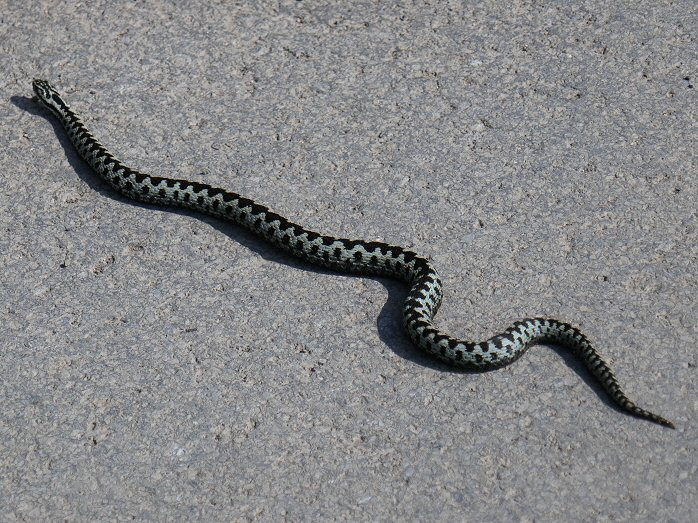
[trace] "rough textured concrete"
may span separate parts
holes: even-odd
[[[192,7],[161,2],[3,2],[0,11],[0,228],[0,398],[0,519],[4,521],[73,520],[336,520],[409,521],[698,520],[696,348],[698,173],[696,162],[697,7],[695,2],[599,2],[574,2],[385,3],[241,2]],[[51,79],[112,151],[141,170],[222,185],[259,200],[300,223],[332,234],[392,241],[433,257],[447,292],[438,323],[457,336],[491,335],[519,317],[548,314],[580,325],[609,360],[631,398],[676,422],[676,432],[628,416],[612,408],[579,365],[561,352],[541,345],[509,368],[483,374],[458,373],[421,355],[401,333],[399,310],[406,291],[398,282],[333,275],[295,261],[229,224],[131,203],[115,195],[78,160],[55,121],[28,99],[34,76]]]

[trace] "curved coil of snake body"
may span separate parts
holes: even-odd
[[[403,309],[404,325],[412,341],[428,353],[457,367],[473,370],[484,371],[508,365],[523,355],[533,343],[545,341],[561,345],[570,349],[594,375],[613,401],[622,409],[634,415],[673,428],[672,422],[639,407],[629,400],[619,386],[613,373],[588,340],[576,327],[554,319],[535,318],[518,321],[502,333],[481,342],[472,342],[454,338],[436,328],[432,322],[442,300],[442,286],[438,273],[429,260],[401,247],[378,242],[337,238],[311,231],[273,212],[266,207],[233,192],[196,182],[147,175],[125,165],[95,139],[61,96],[46,80],[34,80],[33,87],[37,99],[58,118],[81,157],[120,194],[135,200],[151,204],[189,208],[233,222],[246,228],[291,254],[316,265],[342,272],[386,276],[406,282],[411,287]]]

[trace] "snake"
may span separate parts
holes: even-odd
[[[32,85],[35,94],[33,98],[57,117],[80,157],[117,192],[125,197],[142,203],[195,210],[241,226],[286,252],[311,264],[337,272],[391,278],[405,283],[410,287],[402,311],[404,328],[413,343],[430,355],[458,368],[473,371],[487,371],[503,367],[516,361],[535,343],[549,343],[564,347],[583,363],[619,410],[666,427],[675,428],[671,421],[639,407],[626,396],[609,366],[579,329],[565,322],[549,318],[529,318],[517,321],[501,333],[479,342],[469,341],[451,336],[435,327],[434,318],[442,302],[443,286],[437,271],[429,259],[405,248],[382,242],[340,238],[312,231],[274,212],[267,207],[237,193],[198,182],[148,175],[126,165],[97,140],[56,89],[46,80],[34,79]]]

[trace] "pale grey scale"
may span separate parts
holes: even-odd
[[[241,206],[241,200],[236,199],[225,201],[221,190],[187,181],[150,177],[127,168],[96,140],[56,91],[44,80],[34,80],[34,89],[38,99],[59,118],[80,155],[111,185],[122,194],[139,201],[190,208],[240,224],[288,252],[318,265],[340,271],[393,277],[411,284],[403,312],[404,324],[411,339],[420,347],[436,357],[463,368],[485,370],[497,368],[517,360],[534,342],[549,341],[565,345],[582,360],[616,403],[630,413],[667,426],[674,426],[668,421],[638,407],[627,398],[618,385],[612,373],[582,333],[566,324],[556,320],[533,318],[518,322],[502,334],[479,343],[455,339],[434,328],[433,319],[439,308],[443,294],[441,279],[429,261],[403,249],[382,243],[332,239],[312,233],[314,239],[310,240],[310,232],[292,224],[285,228],[279,220],[266,221],[266,212],[255,212],[252,205]]]
[[[231,219],[237,223],[244,225],[247,223],[247,217],[251,214],[238,206],[238,200],[234,200],[229,203],[233,205],[233,209]]]

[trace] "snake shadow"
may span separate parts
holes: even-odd
[[[140,203],[120,195],[95,173],[87,163],[80,157],[57,118],[32,98],[23,96],[11,96],[10,101],[17,107],[33,115],[42,117],[49,121],[69,163],[79,178],[97,193],[121,203],[149,210],[157,209],[175,214],[197,218],[229,237],[230,239],[256,253],[266,260],[296,269],[319,274],[328,274],[348,278],[368,278],[379,282],[387,289],[388,297],[379,314],[376,322],[379,338],[397,355],[418,365],[442,372],[462,374],[480,374],[484,371],[459,369],[432,357],[423,352],[410,341],[402,325],[402,305],[408,293],[408,287],[403,283],[382,277],[346,274],[320,268],[296,258],[268,243],[243,227],[192,210],[172,208]],[[540,344],[549,347],[558,353],[569,368],[573,370],[595,393],[604,404],[617,411],[627,414],[610,399],[604,390],[579,359],[563,347],[549,344]]]

